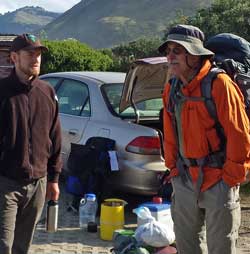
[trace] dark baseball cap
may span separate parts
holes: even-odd
[[[13,41],[10,50],[12,52],[16,52],[20,50],[30,50],[38,48],[42,49],[40,50],[48,51],[48,48],[42,45],[40,41],[35,35],[29,34],[21,34],[23,35],[18,35]]]

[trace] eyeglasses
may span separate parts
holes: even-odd
[[[175,55],[179,55],[183,53],[187,53],[187,51],[183,48],[179,47],[175,47],[175,48],[170,49],[172,48],[166,48],[165,53],[166,57],[167,56],[171,53],[173,53]]]

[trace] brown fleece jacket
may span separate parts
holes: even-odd
[[[47,82],[35,78],[29,86],[20,82],[14,70],[9,77],[0,80],[0,150],[1,154],[0,161],[0,174],[7,177],[18,180],[32,180],[48,175],[49,182],[57,182],[62,165],[61,160],[61,129],[58,114],[58,106],[54,91]]]

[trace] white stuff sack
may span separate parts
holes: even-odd
[[[135,233],[135,237],[136,239],[139,243],[155,247],[162,247],[167,246],[173,243],[175,239],[175,235],[173,230],[172,225],[169,225],[161,223],[155,220],[155,219],[151,214],[150,210],[146,207],[140,207],[133,210],[133,212],[137,214],[140,218],[147,221],[147,222],[141,225],[136,229]]]

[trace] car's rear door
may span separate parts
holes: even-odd
[[[60,119],[62,128],[62,153],[64,168],[68,167],[66,164],[70,151],[71,143],[78,143],[82,136],[90,117],[91,113],[89,94],[89,90],[87,84],[80,81],[68,78],[61,79],[60,82],[55,85],[54,79],[50,78],[43,78],[47,81],[52,84],[51,85],[55,87],[58,99]]]
[[[71,143],[78,143],[80,140],[86,127],[89,120],[91,114],[89,94],[88,86],[82,82],[76,80],[70,79],[64,79],[57,90],[57,93],[59,105],[60,118],[61,122],[63,138],[62,141],[62,152],[64,164],[64,168],[67,168],[66,164],[70,151]]]

